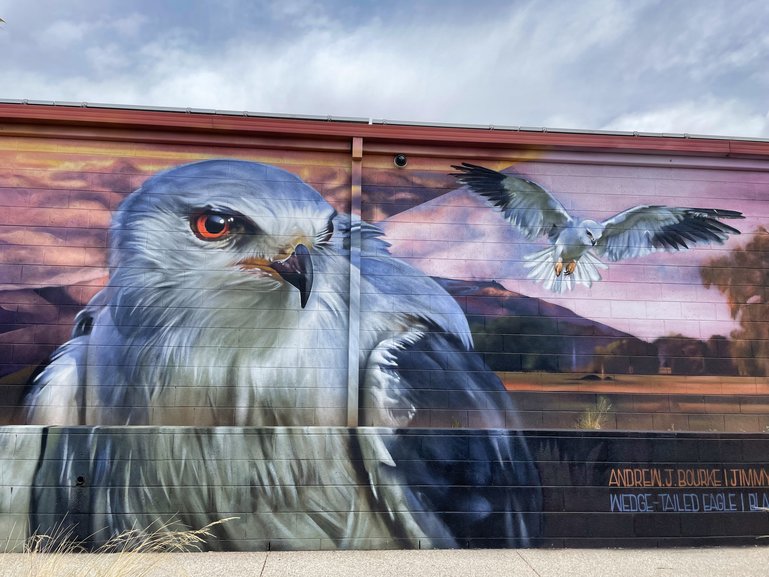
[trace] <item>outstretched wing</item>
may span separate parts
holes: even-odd
[[[366,368],[362,391],[361,423],[408,427],[385,431],[362,429],[358,435],[374,495],[393,520],[396,534],[416,534],[411,524],[416,524],[434,547],[526,547],[540,532],[542,498],[538,473],[524,438],[516,430],[501,430],[515,425],[516,411],[508,393],[494,373],[487,368],[478,354],[468,349],[453,335],[436,330],[386,340],[373,351]],[[450,430],[426,431],[410,427],[450,427]],[[500,427],[482,431],[477,427]]]
[[[529,239],[547,235],[553,239],[557,234],[559,229],[572,219],[565,208],[548,192],[538,184],[518,176],[508,175],[483,167],[464,162],[461,166],[453,165],[451,167],[461,172],[451,174],[462,183],[469,186],[473,191],[486,198],[503,213],[504,218],[520,230],[525,237]]]
[[[730,210],[655,206],[641,205],[624,211],[602,222],[604,227],[603,234],[594,249],[598,254],[612,261],[642,256],[659,250],[676,251],[690,248],[696,244],[707,243],[723,243],[730,234],[740,234],[739,230],[723,222],[719,219],[744,219],[742,213]]]

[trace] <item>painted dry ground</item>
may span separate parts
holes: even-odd
[[[555,429],[594,428],[644,431],[765,432],[769,431],[769,382],[768,378],[650,375],[622,375],[587,378],[582,374],[528,373],[503,373],[499,375],[516,401],[520,415],[520,427],[536,429]],[[594,426],[585,426],[586,417],[592,417],[586,421]]]
[[[769,377],[739,377],[694,375],[690,376],[670,375],[586,375],[582,373],[516,372],[498,373],[508,391],[574,392],[644,394],[728,395],[737,398],[744,395],[769,395]]]

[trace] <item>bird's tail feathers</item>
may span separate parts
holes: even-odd
[[[523,257],[527,261],[523,266],[529,270],[528,277],[540,283],[548,290],[558,293],[562,293],[570,291],[578,284],[588,287],[602,278],[599,269],[606,269],[607,265],[603,263],[588,250],[580,258],[572,274],[566,274],[566,270],[562,271],[560,275],[556,275],[555,267],[556,259],[556,246],[552,246]]]

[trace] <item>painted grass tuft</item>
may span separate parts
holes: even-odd
[[[609,399],[603,395],[599,395],[597,399],[594,407],[588,408],[579,415],[576,425],[576,429],[589,430],[599,430],[604,427],[608,420],[608,416],[613,407]]]

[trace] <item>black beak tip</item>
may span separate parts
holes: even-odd
[[[304,309],[309,299],[310,294],[310,290],[301,290],[300,288],[300,304],[302,309]]]
[[[287,259],[281,262],[276,262],[271,265],[273,269],[277,271],[285,281],[299,290],[301,309],[305,308],[311,294],[313,282],[313,268],[311,256],[309,250],[304,245],[300,244],[296,246],[293,254]]]

